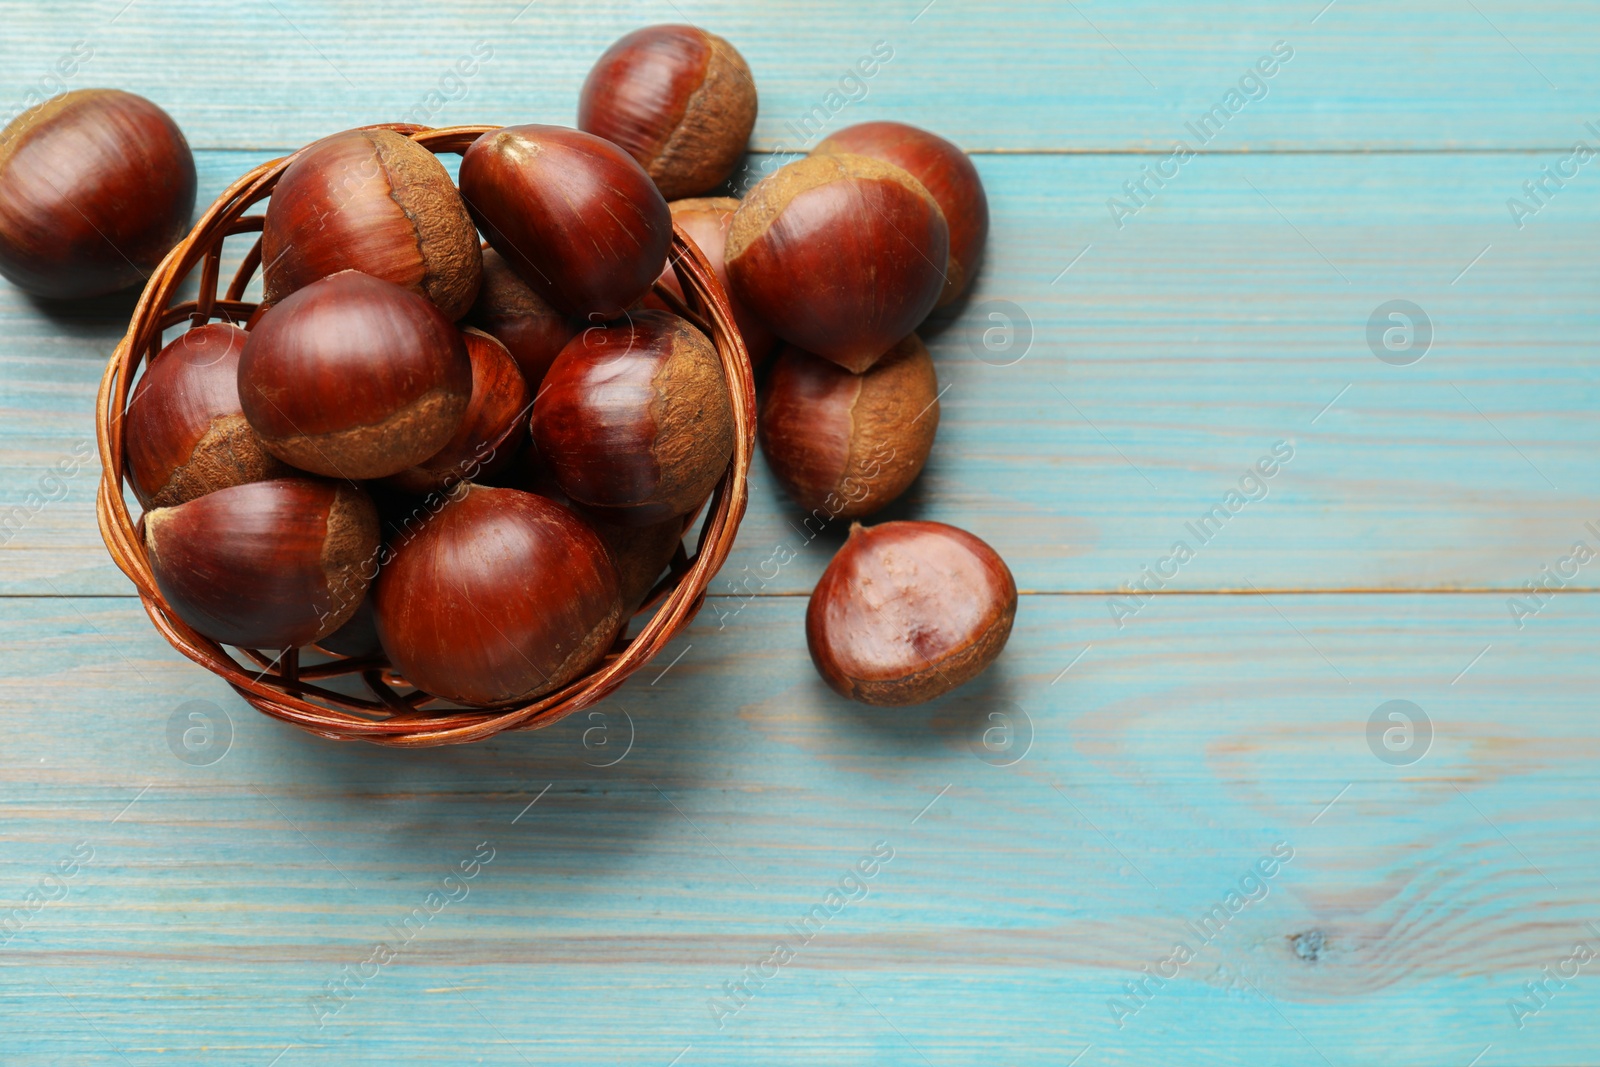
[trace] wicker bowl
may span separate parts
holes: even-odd
[[[687,301],[657,284],[656,294],[707,333],[719,354],[732,400],[735,440],[731,461],[709,502],[693,553],[681,544],[669,570],[639,612],[649,616],[637,634],[628,638],[626,628],[609,653],[584,676],[533,703],[466,709],[411,687],[380,658],[339,658],[317,650],[302,663],[302,649],[289,649],[276,656],[254,649],[233,650],[197,633],[171,610],[155,583],[143,540],[143,520],[130,514],[123,490],[127,472],[123,417],[140,364],[161,350],[165,330],[182,323],[199,325],[215,319],[243,323],[257,307],[243,296],[260,263],[261,244],[258,236],[222,295],[218,291],[225,238],[261,232],[264,216],[244,213],[268,197],[293,156],[262,164],[238,180],[209,208],[188,236],[167,255],[149,280],[103,377],[96,407],[97,435],[103,471],[97,498],[98,525],[113,560],[135,585],[154,626],[178,651],[218,675],[261,712],[327,738],[402,747],[422,747],[478,741],[510,729],[536,729],[596,703],[647,662],[693,619],[703,602],[708,583],[727,558],[746,506],[747,476],[754,442],[755,406],[751,367],[724,292],[700,250],[676,226],[669,254]],[[385,124],[434,152],[460,154],[492,126],[438,128]],[[197,265],[201,267],[197,299],[174,303],[176,294]],[[341,691],[319,683],[342,678]]]

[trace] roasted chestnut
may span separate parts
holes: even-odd
[[[146,515],[144,536],[157,585],[171,610],[202,635],[222,643],[254,649],[281,649],[311,644],[338,630],[356,611],[377,568],[379,525],[376,509],[365,493],[352,485],[294,477],[235,485]]]
[[[920,473],[932,447],[939,418],[938,390],[933,361],[920,339],[912,333],[860,375],[791,346],[781,352],[768,379],[758,427],[763,450],[775,475],[798,504],[826,519],[859,517],[877,511],[898,497]]]
[[[325,137],[297,153],[278,180],[268,205],[261,239],[265,302],[276,303],[309,283],[350,268],[396,284],[429,298],[452,321],[463,317],[474,301],[481,277],[481,250],[476,230],[447,171],[431,151],[394,131],[355,129]]]
[[[417,466],[393,476],[387,482],[402,491],[417,494],[449,489],[457,483],[491,477],[510,462],[525,438],[532,401],[520,369],[504,345],[486,333],[470,327],[462,330],[462,337],[472,368],[472,391],[467,411],[453,437],[441,450]]]
[[[136,495],[145,507],[169,507],[229,486],[294,475],[295,471],[266,451],[242,413],[238,390],[238,363],[248,335],[238,327],[222,323],[209,323],[187,331],[160,351],[135,385],[123,420],[128,472]]]
[[[674,223],[692,239],[704,254],[728,295],[736,323],[754,368],[759,368],[766,362],[776,344],[776,338],[768,327],[733,295],[728,280],[724,258],[724,250],[728,231],[740,202],[734,197],[678,200],[669,205]],[[685,295],[674,268],[669,264],[658,279],[682,300]],[[671,311],[670,307],[652,293],[644,299],[644,307]]]
[[[0,135],[0,273],[26,292],[49,298],[88,298],[142,283],[187,231],[196,196],[196,172],[192,153],[181,131],[165,111],[143,97],[113,89],[87,89],[65,93],[20,113]]]
[[[628,320],[586,330],[568,344],[550,370],[533,410],[532,433],[539,452],[566,496],[602,519],[633,526],[648,525],[686,514],[703,501],[724,473],[733,449],[732,406],[721,362],[711,342],[685,320],[662,311],[635,311]]]
[[[757,92],[747,64],[738,51],[722,37],[689,25],[657,25],[639,29],[620,38],[598,60],[583,85],[579,100],[578,128],[616,143],[630,153],[644,168],[668,200],[704,194],[726,181],[742,157],[757,115]]]
[[[594,323],[618,318],[647,292],[665,263],[672,227],[668,204],[639,164],[617,145],[588,133],[556,126],[524,125],[495,130],[479,137],[465,153],[460,171],[461,192],[471,213],[491,245],[540,296],[563,313]]]
[[[269,452],[300,469],[353,480],[391,476],[428,460],[446,446],[461,425],[472,391],[472,367],[459,331],[432,302],[400,286],[354,271],[345,271],[306,285],[273,307],[250,333],[239,363],[238,386],[243,413]]]
[[[753,188],[734,216],[724,252],[733,293],[781,338],[859,373],[915,328],[932,309],[943,290],[950,235],[940,207],[919,181],[897,166],[856,154],[814,155],[785,166]]]
[[[937,522],[901,521],[866,528],[854,523],[847,539],[815,587],[806,614],[806,637],[813,663],[825,681],[844,697],[874,705],[910,705],[933,699],[971,680],[996,660],[1010,634],[1017,604],[1016,586],[1008,568],[990,546],[968,532]]]
[[[414,537],[399,542],[378,576],[373,595],[378,634],[392,664],[410,683],[437,696],[473,706],[531,700],[562,687],[589,669],[611,646],[624,621],[617,575],[606,548],[591,528],[569,510],[545,498],[517,490],[470,485],[423,524]]]
[[[536,393],[547,371],[564,346],[581,330],[583,324],[557,311],[522,280],[492,247],[483,253],[483,280],[476,302],[467,317],[467,322],[498,339],[516,360],[529,390]]]
[[[871,157],[899,166],[914,176],[940,205],[949,229],[949,257],[944,288],[938,302],[940,306],[952,303],[969,284],[976,271],[986,241],[989,225],[989,211],[983,184],[969,156],[954,144],[926,130],[897,122],[881,121],[858,124],[839,131],[817,145],[812,154],[852,153]]]

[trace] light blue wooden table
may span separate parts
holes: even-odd
[[[157,637],[101,546],[93,518],[92,397],[127,310],[114,300],[63,318],[0,285],[0,513],[19,515],[0,558],[0,1065],[606,1064],[1561,1065],[1600,1063],[1600,662],[1600,377],[1600,164],[1572,157],[1579,139],[1600,148],[1600,9],[1582,0],[993,2],[356,3],[10,0],[0,4],[0,101],[8,114],[79,57],[66,85],[126,87],[168,107],[195,145],[206,203],[242,170],[338,128],[407,117],[439,124],[571,120],[582,74],[608,41],[638,24],[690,20],[730,37],[747,55],[762,92],[758,150],[803,148],[805,116],[829,129],[876,117],[923,123],[975,151],[995,216],[989,260],[969,303],[929,335],[947,393],[929,470],[894,515],[951,520],[999,547],[1025,590],[1010,649],[982,680],[928,708],[893,713],[846,705],[822,686],[805,656],[801,614],[837,537],[806,544],[764,465],[752,470],[752,507],[716,596],[693,627],[595,716],[469,748],[398,753],[319,741],[263,719]],[[841,83],[847,67],[882,41],[894,54],[870,82]],[[448,72],[483,41],[493,56],[463,80]],[[795,562],[736,592],[785,543]],[[1293,452],[1270,479],[1249,474],[1274,448]]]

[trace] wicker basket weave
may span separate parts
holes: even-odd
[[[262,164],[238,180],[209,208],[188,236],[167,255],[146,284],[129,326],[104,374],[95,411],[102,472],[97,501],[98,525],[113,560],[133,582],[155,627],[178,651],[223,678],[259,711],[324,737],[400,747],[422,747],[478,741],[506,730],[538,728],[596,703],[657,654],[698,613],[709,582],[727,558],[746,506],[747,477],[754,442],[755,404],[751,368],[725,293],[699,249],[675,227],[669,255],[688,301],[657,284],[656,294],[699,327],[714,341],[731,394],[735,442],[729,466],[713,494],[693,554],[681,545],[668,574],[647,599],[641,613],[654,612],[634,637],[623,637],[589,673],[532,704],[465,709],[411,688],[380,659],[341,659],[302,665],[299,649],[274,657],[253,649],[230,650],[196,632],[168,607],[154,580],[143,540],[143,521],[130,514],[123,489],[127,474],[123,416],[139,366],[162,348],[163,331],[186,320],[194,326],[213,320],[244,322],[257,306],[243,296],[260,263],[261,245],[258,237],[222,296],[217,295],[225,237],[261,232],[264,216],[244,213],[269,196],[293,156]],[[408,125],[384,124],[436,153],[464,153],[476,138],[497,127],[469,126],[435,129]],[[325,679],[359,675],[371,696],[354,696],[317,684]],[[201,267],[197,299],[173,304],[178,289],[197,265]]]

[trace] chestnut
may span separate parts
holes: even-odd
[[[744,342],[753,368],[759,369],[767,360],[776,344],[776,338],[765,324],[732,295],[724,261],[724,250],[728,231],[740,202],[735,198],[719,197],[678,200],[669,205],[674,223],[691,238],[704,254],[728,295],[738,330]],[[685,295],[674,269],[669,263],[658,280],[682,300]],[[665,310],[671,309],[653,293],[644,299],[644,306]]]
[[[197,178],[193,156],[181,131],[164,110],[140,96],[112,89],[85,89],[62,94],[20,113],[0,135],[0,273],[26,292],[49,298],[88,298],[120,290],[143,281],[187,231],[195,202]]]
[[[250,333],[239,362],[238,389],[243,413],[270,453],[302,470],[351,479],[391,476],[427,460],[447,445],[462,422],[472,391],[472,366],[459,331],[432,302],[400,286],[354,271],[345,271],[306,285],[273,307]]]
[[[953,302],[972,281],[988,235],[989,213],[986,195],[979,174],[968,155],[951,142],[920,128],[896,122],[878,121],[851,126],[826,138],[813,149],[813,154],[852,153],[872,157],[901,167],[916,178],[939,204],[949,227],[949,256],[944,289],[938,301],[939,307]]]
[[[740,205],[729,231],[725,253],[732,292],[783,339],[859,373],[922,322],[943,291],[950,236],[941,209],[920,182],[898,166],[855,154],[812,155],[787,165],[757,185]]]
[[[387,479],[389,484],[405,492],[421,495],[452,488],[455,484],[493,475],[511,461],[525,438],[531,399],[520,369],[504,345],[487,333],[468,327],[461,334],[472,368],[472,391],[467,410],[456,433],[440,451],[422,463]]]
[[[498,339],[516,360],[529,390],[536,392],[551,364],[564,346],[582,328],[582,324],[559,312],[529,287],[511,268],[500,254],[491,248],[483,252],[483,278],[477,299],[465,321]]]
[[[209,323],[186,331],[158,353],[134,387],[123,421],[128,473],[136,495],[145,508],[169,507],[229,486],[293,475],[295,471],[266,451],[242,413],[238,390],[238,363],[248,335],[241,328],[223,323]]]
[[[357,610],[376,569],[380,524],[373,501],[358,487],[319,479],[287,478],[231,486],[169,508],[153,509],[145,518],[145,540],[157,586],[174,612],[202,635],[222,643],[254,649],[282,649],[314,643],[338,630]]]
[[[847,698],[874,705],[910,705],[933,699],[976,677],[1000,654],[1010,634],[1017,604],[1017,590],[1010,570],[989,545],[966,531],[938,522],[898,521],[867,528],[853,523],[848,538],[822,575],[810,599],[806,617],[807,644],[815,667],[829,686]]]
[[[672,231],[670,210],[654,183],[634,159],[612,142],[577,130],[545,125],[520,125],[484,133],[466,150],[460,169],[461,192],[472,215],[490,243],[534,291],[561,312],[593,323],[618,318],[648,291],[664,265]]]
[[[350,268],[389,281],[429,298],[452,322],[462,317],[472,305],[481,281],[481,249],[475,227],[446,169],[432,152],[394,131],[356,129],[322,138],[297,153],[278,179],[266,211],[261,241],[265,302],[274,303],[312,282]]]
[[[532,432],[536,447],[565,495],[603,520],[634,526],[649,525],[687,514],[707,497],[724,473],[733,450],[734,434],[731,402],[720,359],[710,340],[682,318],[665,312],[648,310],[633,313],[628,320],[587,329],[565,347],[548,374],[533,409]]]
[[[669,200],[706,193],[726,181],[742,158],[757,115],[757,93],[748,65],[738,51],[722,37],[689,25],[659,25],[641,28],[617,40],[599,59],[586,78],[579,97],[578,128],[614,142],[632,154]]]
[[[597,518],[592,512],[579,509],[561,489],[535,446],[530,443],[501,475],[506,485],[539,495],[576,511],[599,536],[609,551],[619,577],[624,619],[636,612],[672,561],[694,514],[673,517],[662,522],[643,526],[625,526]]]
[[[933,361],[917,334],[910,334],[861,375],[791,346],[781,352],[769,377],[758,427],[764,454],[778,479],[798,505],[829,518],[857,518],[875,512],[898,497],[916,479],[931,451],[939,418],[938,389]]]
[[[611,646],[624,622],[617,573],[603,544],[593,530],[569,510],[545,498],[518,490],[470,485],[422,526],[415,536],[398,543],[377,577],[373,597],[378,634],[391,663],[411,684],[434,695],[468,705],[490,705],[531,700],[562,687],[590,668]]]

